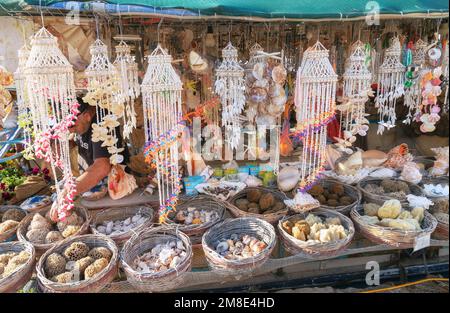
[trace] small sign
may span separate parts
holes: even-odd
[[[414,248],[413,252],[415,252],[428,247],[430,246],[430,234],[424,234],[426,235],[422,235],[415,238],[414,243]]]

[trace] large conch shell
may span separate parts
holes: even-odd
[[[388,153],[388,159],[384,165],[391,168],[398,169],[402,168],[404,164],[413,160],[413,156],[409,153],[409,149],[407,144],[403,143],[391,149]]]
[[[388,158],[387,154],[381,151],[377,150],[370,150],[362,152],[363,164],[363,166],[368,168],[377,167],[381,166],[387,159]]]
[[[280,64],[280,65],[275,66],[272,71],[272,78],[274,82],[278,84],[282,84],[285,82],[287,75],[286,69]]]
[[[120,199],[132,193],[136,189],[138,188],[135,178],[131,175],[126,173],[124,170],[125,166],[123,165],[114,165],[111,170],[108,176],[108,192],[111,199],[116,200]]]
[[[265,66],[265,64],[260,62],[258,63],[256,63],[253,68],[252,73],[256,80],[262,80],[264,76]]]
[[[257,103],[261,103],[266,101],[267,99],[267,93],[266,89],[258,87],[255,87],[251,89],[250,94],[250,98],[251,102]]]
[[[355,175],[359,169],[361,169],[363,165],[362,155],[361,151],[356,151],[351,155],[344,161],[338,162],[335,166],[336,173],[339,175]]]

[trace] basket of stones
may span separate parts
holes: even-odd
[[[325,179],[316,184],[307,192],[320,202],[322,208],[327,209],[334,210],[343,214],[348,215],[353,207],[359,204],[361,200],[362,196],[360,191],[356,188],[350,185],[346,184],[333,180]]]
[[[272,224],[274,224],[285,215],[289,211],[284,202],[284,200],[288,199],[284,193],[276,190],[262,187],[249,187],[240,192],[230,199],[229,202],[233,205],[229,207],[230,213],[235,217],[253,217],[262,219]]]
[[[13,242],[0,243],[0,293],[15,292],[26,284],[30,279],[34,270],[35,260],[35,249],[31,244],[22,242],[15,241]]]
[[[402,206],[408,206],[407,195],[412,194],[416,196],[423,196],[423,190],[418,185],[405,181],[398,179],[391,178],[387,179],[379,179],[369,178],[365,179],[358,183],[357,187],[361,192],[364,200],[368,203],[375,203],[381,205],[386,201],[391,199],[395,199],[401,201]]]
[[[106,235],[115,241],[118,246],[122,247],[129,238],[135,233],[150,226],[153,222],[154,218],[154,210],[148,205],[143,206],[138,206],[114,208],[107,209],[100,212],[92,219],[91,228],[92,233]]]
[[[0,242],[13,240],[15,239],[16,231],[18,227],[21,220],[25,218],[26,212],[17,206],[0,206]]]
[[[371,241],[378,244],[385,244],[400,248],[410,248],[414,246],[416,238],[431,235],[437,227],[437,219],[424,208],[418,207],[411,209],[403,207],[400,201],[395,199],[391,199],[384,202],[381,206],[375,203],[368,203],[357,206],[351,210],[351,217],[360,233],[365,237]]]
[[[17,232],[17,236],[20,241],[29,242],[36,248],[36,256],[39,257],[56,243],[66,238],[87,233],[89,229],[90,218],[87,210],[76,206],[64,220],[56,223],[50,218],[50,209],[48,208],[38,212],[27,215],[20,223]]]
[[[354,235],[355,231],[352,221],[346,216],[336,211],[321,208],[309,213],[302,213],[288,216],[279,221],[278,228],[283,245],[286,251],[293,255],[300,254],[307,257],[335,256],[341,251],[346,249],[351,242]]]
[[[268,260],[276,244],[276,235],[274,227],[266,221],[255,217],[244,217],[233,219],[227,219],[211,228],[205,233],[202,239],[202,244],[205,255],[211,269],[217,273],[228,276],[246,276],[251,274]]]
[[[201,244],[201,239],[206,230],[223,220],[227,208],[231,206],[229,203],[216,199],[210,196],[200,195],[184,201],[179,202],[177,206],[177,211],[169,213],[168,218],[166,222],[170,227],[174,227],[188,235],[193,245],[194,244]]]
[[[125,272],[129,283],[139,290],[147,292],[160,292],[175,289],[184,281],[184,273],[190,270],[193,255],[191,242],[188,236],[180,231],[165,225],[143,230],[130,238],[123,247],[121,254],[121,264]]]
[[[60,242],[43,254],[36,267],[38,283],[38,286],[41,291],[51,293],[85,293],[98,292],[116,277],[118,270],[118,260],[119,256],[117,247],[113,240],[103,235],[95,235],[90,234],[69,238]]]

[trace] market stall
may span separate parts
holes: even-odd
[[[375,261],[392,273],[405,264],[412,270],[422,266],[424,273],[444,271],[438,266],[448,266],[449,149],[448,144],[448,4],[441,1],[416,1],[399,4],[379,0],[378,7],[366,7],[366,1],[281,3],[222,1],[213,4],[202,1],[132,1],[95,3],[26,0],[1,5],[0,34],[4,62],[0,64],[0,159],[1,198],[0,213],[0,292],[15,292],[31,281],[38,292],[149,292],[202,290],[273,289],[320,278],[330,284],[365,271],[367,262]],[[19,48],[16,33],[23,38]]]

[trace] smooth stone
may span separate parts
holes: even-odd
[[[137,214],[135,215],[131,218],[131,220],[133,223],[137,223],[141,218],[141,215]]]
[[[107,233],[106,232],[106,227],[101,225],[97,227],[97,231],[103,234]]]
[[[123,224],[126,226],[130,225],[131,223],[131,218],[126,218],[128,219],[124,220]]]

